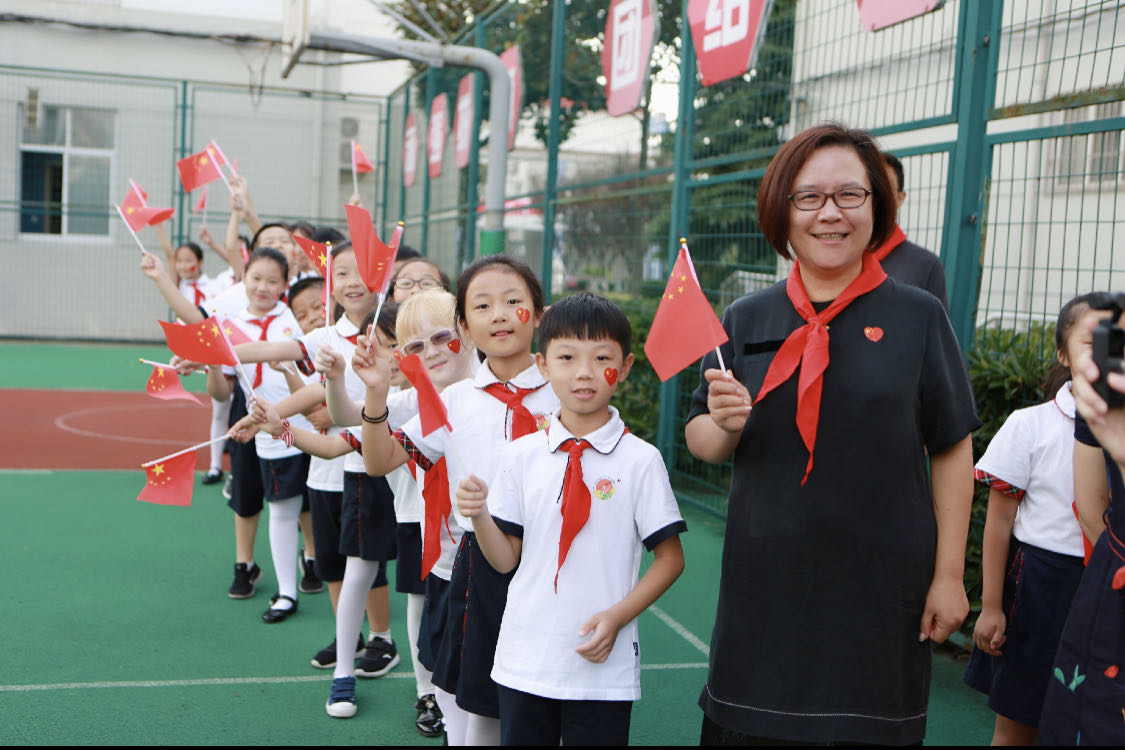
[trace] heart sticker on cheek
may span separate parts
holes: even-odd
[[[529,310],[521,307],[516,310],[516,315],[522,324],[527,324],[531,318],[531,314]]]
[[[611,386],[615,385],[617,381],[618,377],[618,370],[614,368],[606,368],[603,373],[605,379],[607,383]]]
[[[393,351],[393,355],[396,361],[401,361],[404,357],[401,351],[397,349]]]
[[[191,272],[195,272],[197,270],[197,266],[195,264],[191,264],[193,265],[190,265],[188,270]]]
[[[460,353],[461,347],[461,342],[458,338],[453,338],[447,345],[450,350],[455,354]]]

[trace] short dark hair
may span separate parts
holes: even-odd
[[[353,247],[350,241],[346,240],[346,239],[339,244],[334,243],[331,251],[330,252],[332,258],[335,259],[340,253],[353,251]]]
[[[440,282],[444,290],[448,291],[452,285],[449,277],[440,267],[437,263],[419,254],[409,256],[404,260],[401,256],[401,247],[396,254],[395,259],[396,263],[403,261],[399,268],[399,272],[396,272],[389,283],[389,288],[393,290],[396,281],[401,270],[407,265],[413,263],[423,263],[432,267],[438,276]]]
[[[268,259],[276,263],[281,267],[283,278],[288,282],[289,274],[289,264],[284,254],[279,250],[269,247],[261,247],[256,249],[252,252],[246,265],[246,270],[260,259]]]
[[[631,325],[625,313],[614,303],[605,297],[588,292],[579,292],[562,298],[551,305],[544,314],[539,329],[540,352],[546,353],[550,342],[558,338],[573,338],[585,341],[611,339],[620,345],[624,357],[631,353]]]
[[[895,173],[897,181],[897,185],[896,190],[901,193],[904,190],[905,180],[903,164],[897,156],[888,152],[883,152],[883,158],[885,162]]]
[[[793,259],[788,246],[790,226],[790,195],[797,175],[814,152],[823,147],[837,145],[853,149],[863,163],[871,185],[872,196],[873,228],[867,251],[874,250],[889,238],[896,225],[897,202],[885,169],[882,153],[869,133],[855,129],[849,129],[838,123],[830,122],[814,126],[798,134],[783,144],[768,166],[760,184],[758,195],[758,219],[762,234],[778,255],[786,259]]]
[[[177,248],[178,249],[186,247],[194,254],[198,261],[203,262],[203,250],[198,244],[193,241],[186,241],[181,243]]]
[[[486,270],[496,270],[505,271],[520,276],[528,288],[531,297],[533,312],[537,316],[543,313],[544,305],[544,297],[541,283],[530,266],[522,261],[503,254],[481,256],[462,271],[458,278],[456,296],[455,320],[458,325],[466,324],[466,312],[468,288],[475,276]]]
[[[303,232],[308,239],[312,239],[316,231],[315,227],[309,222],[302,220],[298,220],[290,225],[289,230],[291,233],[295,233],[299,231]]]
[[[1074,326],[1087,310],[1101,308],[1109,302],[1111,295],[1107,292],[1091,292],[1074,297],[1067,301],[1060,310],[1057,317],[1054,331],[1056,351],[1065,353],[1067,340]],[[1053,398],[1061,387],[1071,378],[1070,368],[1057,361],[1049,373],[1046,381],[1045,392],[1048,397]]]
[[[313,241],[323,244],[330,244],[334,247],[341,244],[346,241],[346,235],[332,227],[320,227],[313,232],[310,237]]]
[[[379,312],[378,320],[376,323],[375,314],[376,311],[372,310],[365,318],[360,329],[360,333],[365,333],[374,322],[378,330],[382,332],[387,338],[393,341],[397,341],[396,326],[397,316],[399,305],[388,301],[383,306]]]
[[[396,252],[396,261],[404,261],[409,259],[422,257],[422,254],[417,250],[411,246],[405,245],[400,245]]]
[[[323,287],[325,280],[318,276],[309,276],[300,279],[289,288],[287,298],[290,308],[292,308],[293,302],[299,295],[310,288],[319,287]]]
[[[280,222],[273,222],[271,223],[262,224],[261,226],[254,234],[249,245],[250,249],[255,249],[260,236],[268,229],[275,227],[279,227],[289,233],[289,226]]]

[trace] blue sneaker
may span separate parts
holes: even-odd
[[[326,710],[329,715],[336,718],[348,718],[355,715],[357,708],[355,693],[355,677],[340,677],[333,680],[329,699],[326,703]]]

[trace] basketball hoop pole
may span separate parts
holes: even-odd
[[[373,39],[343,34],[312,32],[304,49],[312,49],[374,56],[381,59],[404,59],[424,63],[434,67],[452,66],[473,68],[483,71],[488,76],[491,87],[489,120],[488,169],[485,200],[485,216],[480,245],[482,255],[503,252],[505,244],[503,225],[509,115],[511,87],[507,70],[497,55],[484,49],[428,42],[385,38]]]

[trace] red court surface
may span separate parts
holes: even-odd
[[[185,401],[162,401],[144,393],[126,392],[8,389],[0,389],[0,414],[4,415],[4,429],[0,431],[0,469],[139,469],[141,464],[209,439],[210,407]],[[209,448],[197,450],[197,469],[206,470],[209,464]]]

